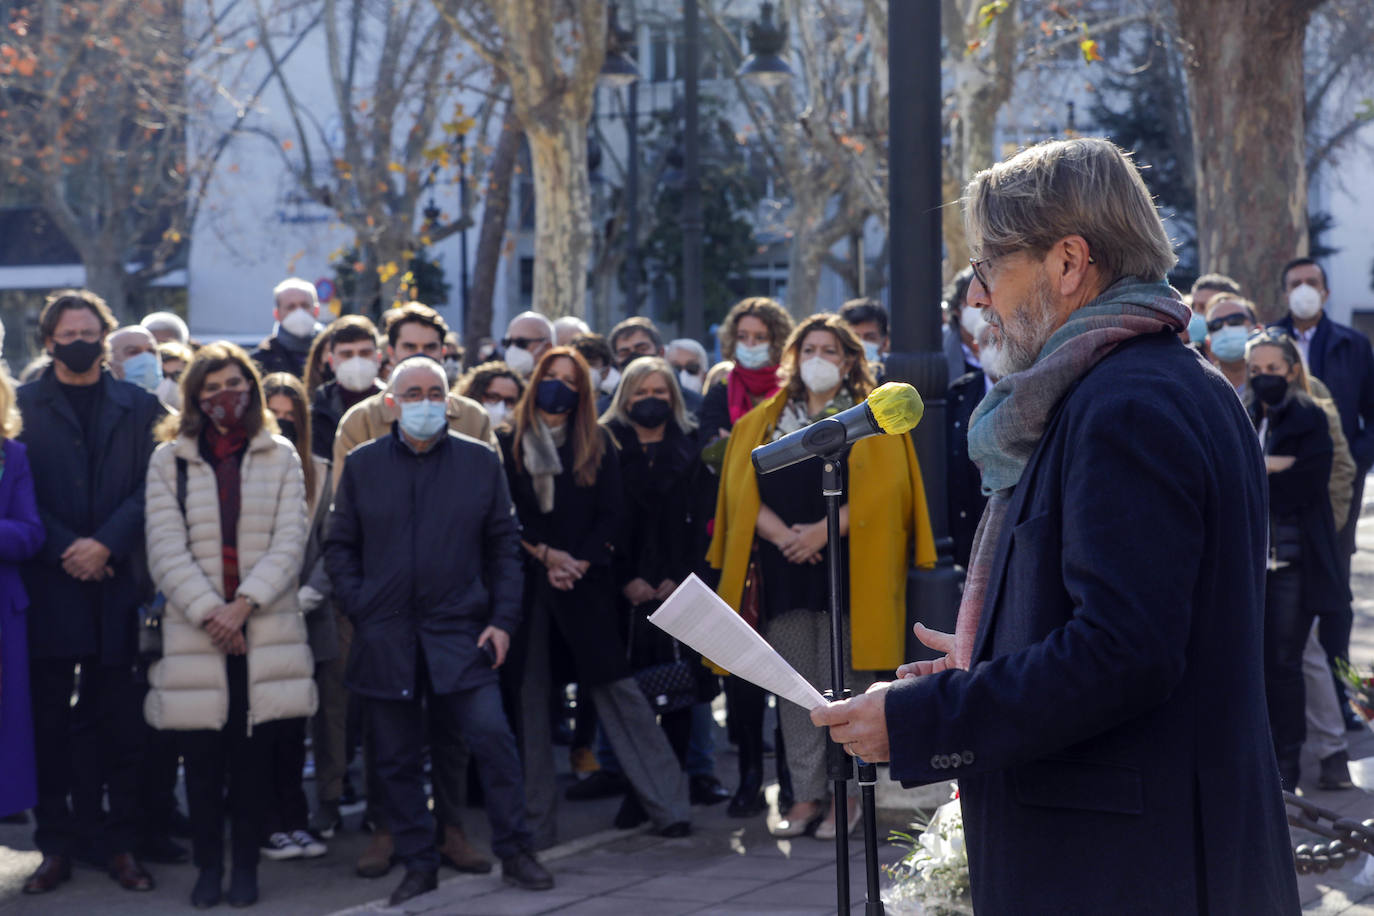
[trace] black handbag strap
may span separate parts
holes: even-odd
[[[186,515],[186,506],[188,483],[188,464],[185,458],[176,457],[176,491],[178,506],[185,521]]]

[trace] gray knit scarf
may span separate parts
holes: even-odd
[[[558,450],[567,440],[568,423],[551,429],[537,414],[522,438],[522,464],[531,477],[540,512],[546,514],[552,511],[554,506],[555,479],[563,470]]]
[[[1124,277],[1077,311],[1051,336],[1030,368],[1000,379],[975,410],[968,425],[969,456],[979,468],[989,500],[974,537],[970,562],[956,624],[954,662],[957,667],[968,669],[995,556],[1012,495],[1026,465],[1042,437],[1055,408],[1074,383],[1123,342],[1138,336],[1167,330],[1178,332],[1187,326],[1191,311],[1167,282],[1150,282]]]

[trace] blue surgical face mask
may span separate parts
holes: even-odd
[[[736,344],[735,358],[738,363],[745,368],[752,369],[762,368],[770,364],[770,346],[766,343],[752,345]]]
[[[879,362],[881,358],[880,345],[877,343],[864,340],[863,344],[866,360],[870,362]]]
[[[1200,343],[1207,337],[1207,326],[1206,319],[1200,314],[1194,312],[1189,322],[1188,331],[1191,343],[1195,345]]]
[[[123,363],[124,376],[126,381],[138,385],[147,391],[154,392],[162,380],[161,362],[158,354],[146,350],[128,359]]]
[[[432,438],[446,426],[446,402],[442,400],[436,401],[424,400],[416,402],[402,403],[399,422],[402,430],[414,439],[426,441]]]
[[[1243,326],[1226,326],[1210,335],[1209,342],[1212,354],[1220,361],[1230,363],[1238,362],[1244,359],[1249,333],[1249,329]]]

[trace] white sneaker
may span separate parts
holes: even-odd
[[[301,850],[300,856],[304,858],[313,858],[322,856],[327,853],[327,846],[306,830],[296,830],[289,833],[289,840]]]
[[[295,842],[285,832],[271,833],[266,843],[261,848],[261,854],[267,858],[274,860],[282,860],[302,857],[304,852],[303,848]]]

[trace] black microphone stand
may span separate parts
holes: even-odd
[[[845,685],[844,634],[844,566],[841,555],[840,509],[844,501],[844,463],[847,447],[835,454],[822,457],[822,493],[825,499],[828,539],[827,570],[831,632],[832,690],[826,691],[827,699],[849,699],[851,694]],[[844,748],[831,740],[827,729],[827,774],[833,782],[837,880],[837,912],[842,915],[849,913],[848,782],[853,777],[854,767]],[[861,792],[867,886],[865,915],[883,916],[884,910],[880,895],[877,849],[875,788],[876,784],[876,765],[858,759],[858,781]]]

